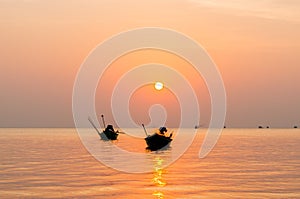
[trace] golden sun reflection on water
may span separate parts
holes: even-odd
[[[163,178],[162,174],[164,173],[164,170],[162,169],[163,159],[162,159],[159,157],[158,157],[153,160],[155,161],[154,168],[154,175],[152,179],[152,183],[153,182],[155,186],[159,187],[163,187],[167,185],[167,184]],[[164,197],[164,195],[162,191],[160,190],[155,190],[152,195],[155,196],[156,196],[157,199],[163,199]]]

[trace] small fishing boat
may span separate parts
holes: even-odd
[[[169,147],[170,144],[172,140],[171,138],[160,135],[159,135],[156,133],[152,135],[145,138],[146,142],[148,146],[146,149],[153,151],[155,151],[160,149]]]
[[[114,131],[114,130],[112,125],[107,125],[106,129],[101,133],[100,134],[98,133],[101,139],[104,140],[117,140],[118,134],[119,136],[118,131]]]
[[[101,139],[106,141],[111,140],[117,140],[118,136],[120,132],[114,130],[112,125],[107,125],[105,129],[101,132],[100,132],[91,119],[92,118],[88,118],[89,121],[94,128],[97,132]],[[105,116],[101,115],[103,123],[104,127],[105,126],[104,117]]]
[[[166,127],[162,127],[160,128],[158,133],[154,133],[154,134],[150,136],[148,135],[146,130],[144,126],[145,125],[142,125],[147,136],[145,139],[145,140],[147,144],[147,150],[155,151],[160,149],[164,149],[169,147],[172,140],[172,132],[169,137],[165,136],[165,134],[163,133],[167,132],[167,131]]]

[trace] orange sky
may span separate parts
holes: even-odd
[[[298,92],[300,83],[300,16],[299,12],[300,2],[291,0],[241,1],[204,0],[126,1],[105,0],[97,1],[37,1],[33,0],[15,1],[4,0],[0,2],[0,54],[1,80],[0,127],[56,127],[73,126],[72,109],[72,90],[77,71],[85,58],[93,48],[106,39],[117,33],[140,27],[152,26],[173,29],[193,38],[206,49],[219,68],[226,88],[228,109],[226,120],[227,126],[240,127],[255,127],[259,125],[268,125],[276,127],[289,127],[296,124],[300,125],[300,96]],[[118,67],[117,63],[133,63],[146,62],[152,58],[149,54],[156,55],[157,62],[164,62],[178,68],[180,61],[171,63],[177,58],[169,59],[167,54],[163,55],[156,52],[149,53],[141,60],[134,58],[138,54],[128,56],[116,61],[112,67]],[[201,108],[201,116],[205,125],[209,122],[209,95],[201,79],[200,84],[194,83],[199,91],[197,95]],[[107,109],[101,107],[101,102],[97,95],[97,111],[107,113]],[[193,75],[192,71],[185,71],[186,76]],[[100,88],[97,93],[104,93]]]

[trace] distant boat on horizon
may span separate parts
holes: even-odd
[[[201,128],[199,127],[204,127],[204,124],[197,124],[193,127],[196,129]]]

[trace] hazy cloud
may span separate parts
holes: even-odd
[[[191,2],[197,4],[202,7],[207,7],[208,9],[215,10],[220,13],[220,9],[227,13],[234,15],[247,16],[251,16],[263,18],[268,19],[273,19],[284,20],[294,22],[300,22],[300,11],[299,13],[300,5],[300,1],[296,0],[254,0],[250,1],[244,0],[225,0],[227,1],[221,0],[188,0]]]

